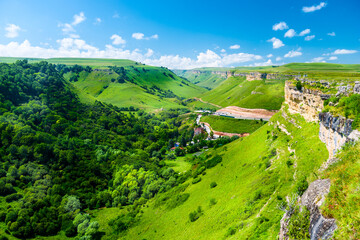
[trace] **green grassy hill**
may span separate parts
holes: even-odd
[[[287,135],[274,125],[265,125],[248,137],[238,140],[223,147],[205,153],[204,159],[209,159],[217,155],[222,156],[222,162],[215,167],[206,170],[205,174],[201,174],[201,181],[193,184],[190,178],[184,185],[169,193],[159,194],[155,199],[148,202],[141,210],[138,222],[132,227],[118,236],[122,239],[276,239],[279,231],[279,223],[284,213],[276,207],[284,202],[286,197],[301,190],[301,183],[305,181],[311,181],[316,178],[315,172],[327,158],[328,154],[325,145],[318,139],[318,124],[308,123],[300,116],[290,116],[301,128],[296,127],[284,119],[281,112],[272,117],[271,123],[279,122],[292,136]],[[190,221],[189,214],[201,207],[199,218],[195,221]],[[108,213],[99,211],[96,215],[96,219],[102,219]],[[187,200],[178,202],[181,195],[188,195]],[[212,182],[216,182],[217,186],[213,188],[209,187]],[[175,208],[169,208],[168,202],[175,204]],[[108,228],[104,226],[103,231],[108,232]],[[192,167],[196,172],[197,164]],[[125,208],[121,213],[126,213]]]
[[[127,107],[132,106],[142,108],[150,111],[162,108],[185,108],[176,97],[181,98],[189,98],[201,95],[207,90],[179,77],[167,68],[150,66],[130,60],[122,59],[73,58],[52,58],[48,59],[30,58],[28,63],[39,62],[45,60],[50,63],[57,64],[89,66],[93,68],[92,73],[82,72],[77,78],[77,82],[73,81],[74,90],[79,95],[81,100],[88,103],[97,100],[103,101],[121,107]],[[123,83],[118,83],[117,79],[120,75],[111,69],[109,72],[109,66],[119,67],[123,67],[126,73],[120,77],[130,80]],[[12,63],[23,58],[0,57],[0,62]],[[64,75],[66,79],[70,80],[75,74],[71,72]]]
[[[152,110],[162,108],[184,108],[185,106],[181,105],[179,99],[194,97],[206,92],[206,90],[191,83],[177,76],[167,69],[142,65],[138,66],[132,65],[123,67],[125,74],[121,76],[126,80],[118,82],[119,74],[112,70],[108,69],[94,69],[91,73],[85,72],[80,73],[77,81],[72,83],[76,88],[85,93],[92,99],[106,102],[121,107],[127,107],[132,106]],[[74,73],[70,72],[64,76],[70,80]],[[86,99],[85,96],[80,99]]]
[[[212,89],[215,88],[221,84],[226,78],[221,76],[217,74],[212,74],[211,71],[204,71],[199,74],[194,73],[192,70],[174,70],[174,71],[178,76],[183,77],[187,79],[191,82],[197,85],[208,89]]]
[[[237,106],[247,108],[256,108],[267,109],[271,110],[280,108],[282,103],[284,100],[284,81],[282,80],[251,81],[246,81],[244,77],[231,77],[226,80],[220,85],[216,88],[208,92],[205,93],[200,97],[205,101],[220,105],[221,107],[232,106]]]

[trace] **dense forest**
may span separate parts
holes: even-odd
[[[83,104],[72,90],[71,83],[63,79],[63,73],[70,72],[92,71],[89,67],[55,65],[44,62],[29,64],[25,59],[12,64],[0,64],[0,197],[1,201],[0,214],[0,221],[5,222],[7,233],[19,238],[30,238],[39,235],[55,235],[62,230],[69,237],[77,235],[83,239],[97,238],[99,223],[91,219],[84,211],[105,207],[119,207],[129,205],[137,206],[142,204],[160,192],[166,192],[186,180],[191,174],[179,174],[165,165],[163,159],[185,154],[181,147],[174,152],[169,154],[169,150],[177,140],[183,148],[193,139],[193,126],[189,125],[182,126],[181,110],[167,110],[155,115],[133,108],[121,108],[100,102],[90,105]],[[206,145],[214,146],[228,143],[231,139],[221,139],[217,141],[209,142],[198,136],[196,144],[187,147],[191,153]],[[131,220],[130,214],[130,220],[114,219],[110,223],[116,231],[125,229]],[[204,166],[211,167],[219,162],[218,156],[215,160],[204,162]]]

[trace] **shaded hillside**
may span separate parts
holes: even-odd
[[[282,103],[284,100],[284,81],[282,80],[251,81],[246,81],[244,77],[230,77],[224,81],[216,88],[200,96],[205,101],[217,104],[223,107],[230,106],[237,106],[245,108],[256,108],[274,110],[280,108]]]

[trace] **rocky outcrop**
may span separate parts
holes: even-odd
[[[281,80],[290,80],[296,78],[301,78],[301,75],[286,74],[276,73],[269,73],[266,75],[266,79]]]
[[[326,112],[324,113],[319,113],[320,126],[319,137],[321,141],[325,143],[327,148],[329,152],[329,158],[333,158],[336,152],[347,142],[353,141],[357,141],[360,137],[360,132],[352,129],[352,125],[353,121],[352,119],[347,119],[341,116],[337,117],[332,116],[330,113]]]
[[[356,81],[353,89],[353,93],[356,94],[360,94],[360,83],[357,81]]]
[[[261,80],[266,79],[266,73],[255,72],[251,72],[246,75],[246,80],[251,81],[257,80]]]
[[[324,202],[326,196],[330,190],[330,179],[320,179],[311,183],[308,188],[297,202],[302,208],[306,207],[310,213],[310,223],[309,232],[311,240],[324,239],[330,239],[337,227],[335,219],[328,219],[324,217],[321,213],[319,209]],[[280,221],[280,225],[279,240],[285,240],[289,239],[288,232],[288,227],[291,220],[291,217],[294,212],[295,201],[289,201],[287,198],[288,202],[289,208],[285,213]],[[297,198],[292,198],[294,200]]]
[[[330,187],[330,179],[326,179],[322,180],[317,180],[311,183],[310,185],[301,198],[301,205],[305,206],[310,212],[310,226],[309,231],[311,240],[324,239],[330,239],[333,233],[337,227],[336,224],[335,219],[328,219],[324,217],[321,213],[319,209],[325,200],[326,195],[329,193]]]
[[[307,121],[318,121],[318,113],[322,111],[324,102],[324,100],[328,98],[328,96],[324,94],[317,90],[303,88],[299,90],[289,82],[285,82],[285,101],[289,106],[289,110],[291,114],[297,113],[301,114]]]

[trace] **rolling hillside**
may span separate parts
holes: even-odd
[[[218,104],[223,107],[230,106],[237,106],[245,108],[258,108],[262,109],[275,110],[280,108],[282,103],[284,99],[284,81],[282,80],[251,81],[246,81],[244,77],[230,77],[223,82],[216,88],[210,91],[205,93],[201,96],[202,100],[212,103]]]
[[[88,103],[97,100],[112,104],[121,107],[128,107],[132,106],[152,111],[156,109],[167,108],[186,108],[179,100],[198,96],[207,91],[207,90],[179,77],[167,68],[149,66],[134,61],[121,59],[97,59],[75,58],[52,58],[45,61],[55,64],[90,66],[93,70],[90,72],[83,71],[80,73],[68,72],[64,75],[66,79],[72,83],[74,89],[82,101]],[[21,58],[0,58],[1,62],[14,62]],[[39,62],[45,60],[45,59],[28,59],[29,62]]]
[[[72,83],[75,87],[91,96],[95,99],[121,107],[127,107],[132,106],[151,110],[162,108],[182,108],[185,106],[180,105],[180,99],[193,97],[205,92],[206,90],[178,77],[167,69],[142,65],[138,67],[133,66],[121,68],[123,72],[115,72],[118,70],[108,69],[96,69],[90,73],[84,72],[80,73],[77,81]],[[73,73],[66,74],[67,79],[71,79]]]
[[[204,71],[200,73],[195,73],[194,71],[190,70],[174,70],[174,71],[178,76],[183,77],[187,79],[191,82],[201,87],[208,88],[206,89],[211,89],[215,88],[221,84],[225,79],[226,81],[226,77],[223,77],[217,74],[212,74],[212,72],[210,71]]]

